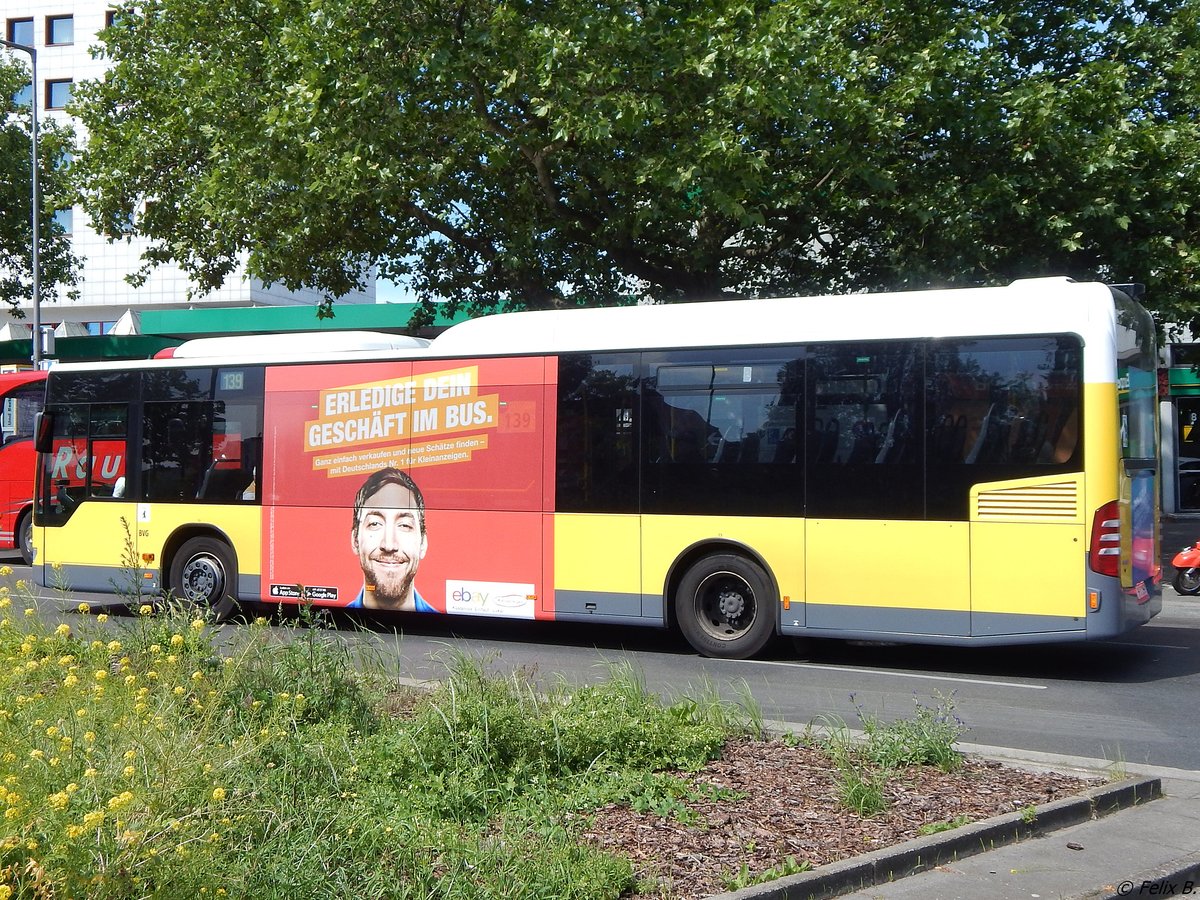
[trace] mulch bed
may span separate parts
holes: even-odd
[[[963,817],[972,822],[1075,795],[1099,784],[1100,780],[1050,773],[1028,772],[969,756],[959,770],[949,774],[932,767],[914,767],[895,774],[885,788],[888,809],[868,819],[849,811],[839,798],[837,768],[823,750],[777,741],[736,740],[727,744],[722,756],[697,773],[684,776],[698,787],[708,785],[735,792],[737,799],[682,801],[695,815],[695,825],[614,805],[601,809],[586,837],[595,845],[632,861],[641,886],[640,898],[703,898],[728,890],[727,877],[737,875],[745,865],[751,874],[780,867],[788,856],[815,867],[906,841],[920,835],[920,828]]]

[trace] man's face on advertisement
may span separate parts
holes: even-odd
[[[413,585],[418,567],[427,550],[427,538],[422,532],[420,516],[412,491],[402,485],[389,483],[366,499],[352,541],[352,548],[358,556],[364,575],[364,606],[408,611],[414,608]]]

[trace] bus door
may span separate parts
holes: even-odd
[[[137,588],[141,579],[136,505],[129,497],[128,473],[129,443],[129,415],[127,403],[96,403],[53,404],[47,407],[52,429],[52,446],[40,456],[37,525],[42,526],[38,538],[40,551],[35,562],[42,570],[39,574],[45,586],[87,591],[123,592]],[[112,528],[114,503],[126,508],[119,517],[122,528]],[[114,584],[114,567],[120,567],[116,580],[128,579],[129,584]]]
[[[663,621],[662,589],[653,597],[643,597],[641,565],[641,519],[639,515],[638,436],[642,414],[639,393],[639,359],[636,353],[592,354],[565,354],[557,359],[557,392],[554,488],[555,506],[551,537],[554,592],[551,604],[543,602],[541,613],[563,620],[626,622],[649,618]]]

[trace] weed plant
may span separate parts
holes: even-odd
[[[888,723],[881,723],[878,718],[866,712],[852,696],[865,738],[863,751],[874,764],[884,769],[893,770],[915,765],[933,765],[946,772],[956,771],[961,765],[962,756],[953,746],[966,730],[965,722],[954,712],[954,696],[935,693],[933,705],[924,704],[914,693],[914,715],[909,718],[900,718]]]
[[[931,765],[950,773],[961,767],[962,755],[954,746],[967,727],[954,711],[953,695],[936,694],[934,706],[923,703],[914,695],[914,716],[885,723],[865,711],[855,697],[850,695],[863,730],[861,738],[852,735],[845,722],[835,717],[823,720],[825,735],[821,742],[837,769],[839,798],[847,808],[864,817],[877,815],[887,809],[886,788],[894,773],[910,766]]]

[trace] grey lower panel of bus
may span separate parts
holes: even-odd
[[[662,595],[646,595],[619,593],[555,590],[555,619],[563,621],[588,621],[612,624],[636,624],[652,626],[661,626],[665,624]]]
[[[34,565],[33,569],[34,577],[38,584],[49,589],[56,589],[61,585],[68,591],[114,594],[124,596],[158,595],[160,588],[160,581],[156,570],[131,570],[106,566],[64,565],[55,570],[48,566]],[[144,572],[149,572],[152,578],[143,578]]]
[[[69,591],[114,594],[124,598],[157,596],[162,590],[160,573],[155,569],[132,570],[101,566],[75,565],[64,565],[56,572],[47,566],[35,565],[32,569],[35,581],[42,587],[55,589],[61,584]],[[238,578],[238,597],[255,602],[260,599],[261,576],[240,574]]]
[[[849,639],[859,639],[951,645],[997,645],[1107,639],[1117,637],[1146,622],[1162,610],[1161,585],[1151,585],[1144,601],[1121,589],[1118,580],[1091,573],[1086,587],[1101,593],[1100,609],[1076,617],[1027,614],[863,607],[807,603],[803,613],[789,623],[787,610],[781,613],[780,631],[784,634]],[[1081,598],[1080,607],[1084,607],[1085,598]]]
[[[993,639],[1002,640],[1007,637],[1025,640],[1036,634],[1052,634],[1051,639],[1069,639],[1069,632],[1085,633],[1085,624],[1082,618],[1013,614],[975,613],[964,611],[855,606],[807,603],[805,607],[805,625],[790,624],[784,611],[780,633],[792,635],[889,639],[908,641],[964,642],[977,643]]]

